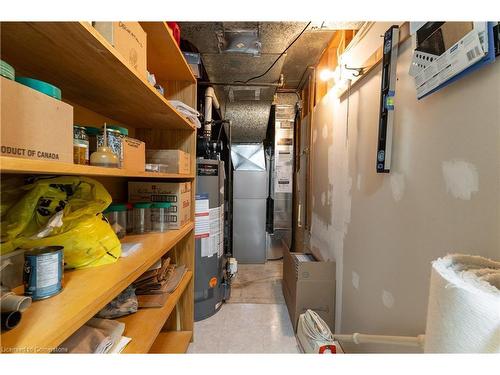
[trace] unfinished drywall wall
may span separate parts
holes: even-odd
[[[408,74],[413,42],[409,40],[400,46],[396,90],[392,170],[390,174],[375,174],[375,161],[378,126],[380,82],[380,66],[369,73],[349,97],[349,120],[347,124],[347,99],[340,101],[330,92],[316,107],[312,115],[314,146],[312,152],[313,174],[313,210],[311,234],[311,246],[319,249],[324,258],[337,260],[337,292],[336,331],[340,333],[358,332],[397,335],[424,334],[431,261],[450,252],[460,252],[500,259],[500,66],[498,62],[472,74],[421,101],[417,101],[413,81]],[[392,346],[346,345],[349,352],[409,351]]]

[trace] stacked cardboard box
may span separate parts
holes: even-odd
[[[191,182],[170,183],[162,182],[135,182],[128,182],[128,190],[129,202],[133,203],[142,202],[168,202],[172,204],[169,210],[169,229],[179,229],[191,221]]]

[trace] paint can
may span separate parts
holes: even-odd
[[[34,300],[39,300],[51,297],[62,291],[62,282],[64,266],[63,246],[48,246],[46,247],[39,247],[25,252],[25,258],[23,276],[25,295],[30,297]]]

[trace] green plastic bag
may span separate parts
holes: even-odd
[[[20,186],[18,180],[5,181],[2,186],[8,194],[2,196],[2,209],[1,254],[6,254],[18,248],[29,249],[36,247],[57,245],[64,247],[65,268],[86,268],[115,262],[121,255],[121,245],[116,235],[102,213],[113,200],[102,184],[90,178],[65,176],[52,178],[40,178],[28,185]],[[24,193],[15,202],[11,200],[16,198],[15,189]]]

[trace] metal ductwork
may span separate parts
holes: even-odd
[[[223,117],[232,120],[232,130],[235,141],[252,142],[261,142],[265,137],[270,108],[277,88],[282,86],[279,81],[284,82],[284,89],[297,89],[307,67],[316,64],[334,34],[336,29],[351,28],[359,28],[359,23],[318,23],[310,26],[264,76],[250,80],[248,85],[243,83],[251,78],[261,75],[269,68],[306,26],[308,22],[181,22],[182,37],[196,47],[201,54],[203,63],[214,91],[219,100]],[[210,132],[209,125],[205,124],[205,131]],[[281,73],[285,79],[280,80]]]

